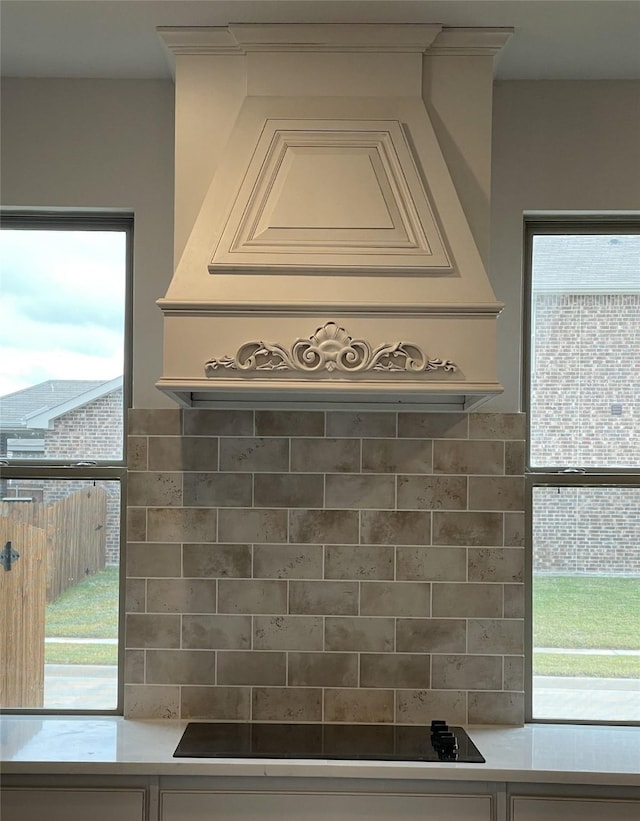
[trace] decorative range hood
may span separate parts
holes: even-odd
[[[214,172],[165,298],[157,300],[164,315],[164,369],[157,386],[182,404],[190,407],[319,408],[343,407],[466,410],[503,391],[496,377],[496,321],[502,305],[496,301],[485,268],[423,100],[424,59],[447,56],[457,70],[475,70],[469,55],[490,59],[509,36],[505,31],[448,30],[428,25],[239,25],[222,28],[161,30],[162,36],[176,60],[177,132],[184,144],[207,143],[199,113],[220,102],[227,61],[246,86],[239,100],[230,93],[225,116],[234,121],[226,147],[201,164]],[[177,190],[180,170],[198,163],[198,156],[177,158]]]

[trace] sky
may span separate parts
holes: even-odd
[[[0,396],[52,379],[112,379],[123,373],[124,310],[126,286],[126,234],[117,231],[19,230],[4,228],[0,232]]]

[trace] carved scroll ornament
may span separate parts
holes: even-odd
[[[214,358],[205,363],[205,375],[211,379],[224,370],[232,370],[241,372],[270,371],[295,371],[307,373],[327,372],[360,373],[369,371],[418,374],[437,370],[456,372],[456,364],[449,360],[428,358],[421,348],[413,343],[399,342],[382,344],[373,349],[367,341],[350,337],[345,329],[330,321],[319,328],[308,339],[297,339],[289,350],[281,344],[261,341],[251,341],[241,345],[234,357],[226,355],[218,359]]]

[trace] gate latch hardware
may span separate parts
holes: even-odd
[[[0,563],[5,571],[9,571],[12,569],[12,565],[21,555],[11,547],[11,541],[7,541],[4,548],[0,552]]]

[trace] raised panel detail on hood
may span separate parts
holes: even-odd
[[[387,120],[271,120],[266,120],[209,266],[211,274],[218,270],[343,270],[367,272],[453,272],[453,267],[400,122]]]
[[[421,95],[422,61],[438,29],[432,26],[410,38],[406,27],[379,29],[304,26],[304,30],[286,26],[251,29],[248,46],[241,38],[232,59],[247,59],[247,87],[262,91],[245,97],[165,298],[157,300],[164,314],[164,368],[157,386],[187,406],[336,407],[346,404],[379,409],[407,404],[416,408],[467,409],[502,391],[496,376],[495,325],[500,310]],[[308,92],[304,96],[285,94],[294,73],[296,89],[305,76]],[[377,96],[382,77],[388,77],[385,87],[399,89],[397,95]],[[182,81],[181,58],[177,58],[176,83],[189,83],[189,63]],[[226,42],[211,59],[229,59]],[[198,116],[179,124],[182,131],[197,126]],[[200,107],[207,106],[207,90],[198,85]]]

